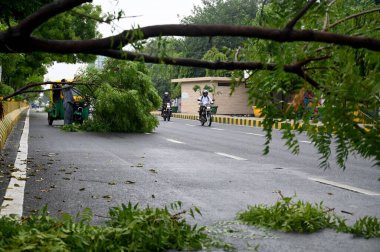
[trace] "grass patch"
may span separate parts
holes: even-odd
[[[179,211],[182,206],[181,202],[175,202],[168,207],[160,208],[142,208],[137,205],[127,204],[109,209],[109,220],[105,225],[99,226],[90,225],[92,218],[92,213],[90,209],[86,209],[75,218],[65,213],[61,218],[53,218],[48,215],[46,207],[37,214],[20,219],[7,216],[0,218],[0,251],[17,251],[21,250],[38,251],[155,251],[178,250],[195,250],[227,246],[221,242],[213,240],[205,233],[204,228],[190,225],[186,223],[184,216],[189,213],[193,218],[195,213],[200,213],[197,208],[184,211]]]
[[[249,206],[247,210],[238,214],[237,218],[247,224],[288,232],[307,233],[311,233],[319,231],[325,228],[329,228],[334,229],[338,232],[352,233],[356,237],[372,238],[373,237],[380,237],[380,221],[375,217],[365,217],[356,221],[356,223],[351,227],[347,225],[345,219],[335,214],[333,210],[324,206],[322,201],[318,204],[313,204],[299,200],[295,202],[294,197],[284,197],[279,190],[278,192],[282,198],[271,206],[259,204],[260,205]]]

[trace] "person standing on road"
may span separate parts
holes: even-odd
[[[61,82],[66,84],[62,87],[62,91],[64,98],[63,104],[64,108],[64,125],[71,124],[73,123],[73,111],[74,101],[71,84],[67,83],[65,79],[62,79]]]

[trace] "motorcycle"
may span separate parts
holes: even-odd
[[[200,107],[201,112],[200,115],[201,115],[199,119],[201,123],[202,126],[206,125],[205,124],[210,127],[212,123],[212,116],[211,109],[211,105],[212,104],[208,103],[203,106]]]
[[[166,103],[166,106],[164,106],[162,112],[162,116],[165,122],[166,120],[169,121],[170,121],[170,118],[172,114],[171,105],[170,103]]]

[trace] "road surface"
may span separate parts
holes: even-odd
[[[58,127],[62,122],[54,122],[55,126],[48,126],[46,113],[31,111],[28,118],[20,120],[3,151],[2,171],[4,175],[0,180],[0,195],[2,200],[8,188],[13,186],[5,172],[12,168],[17,155],[24,151],[18,150],[25,126],[25,120],[29,122],[27,141],[26,179],[21,211],[27,215],[47,205],[50,213],[57,216],[64,212],[75,214],[89,206],[94,213],[94,224],[100,224],[107,220],[107,212],[110,207],[130,202],[157,207],[161,207],[179,200],[184,203],[184,208],[195,206],[201,210],[203,215],[188,221],[208,226],[212,234],[227,229],[237,229],[233,234],[224,233],[226,240],[234,243],[240,252],[248,250],[247,244],[260,244],[260,251],[379,251],[380,239],[358,239],[349,234],[339,234],[332,230],[326,230],[310,235],[290,234],[263,230],[238,224],[235,220],[237,213],[246,209],[248,205],[261,204],[274,204],[279,198],[278,189],[286,196],[296,195],[296,199],[318,203],[322,201],[328,208],[334,208],[336,213],[346,218],[351,225],[360,217],[367,215],[380,217],[380,169],[372,166],[370,161],[350,156],[345,172],[336,167],[332,159],[332,169],[324,170],[319,168],[318,154],[306,136],[299,136],[301,152],[298,156],[292,155],[285,147],[279,131],[274,130],[270,153],[267,157],[262,155],[265,138],[260,128],[218,124],[214,124],[210,127],[201,127],[197,121],[174,119],[166,123],[160,118],[160,126],[151,134],[65,132]]]

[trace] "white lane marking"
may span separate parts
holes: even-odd
[[[172,139],[166,139],[167,141],[179,144],[184,144],[184,142],[182,142]]]
[[[0,216],[3,216],[13,214],[17,215],[21,217],[23,213],[23,209],[24,193],[26,181],[27,158],[28,152],[28,146],[29,124],[29,109],[26,117],[22,136],[21,134],[20,144],[14,165],[15,172],[12,172],[10,181],[4,197],[3,203],[0,209]]]
[[[189,124],[185,124],[186,126],[195,127],[196,125]]]
[[[313,142],[309,141],[299,141],[300,143],[304,143],[311,144]]]
[[[262,134],[252,133],[246,133],[245,134],[257,136],[264,137],[266,136]]]
[[[145,133],[143,134],[149,135],[152,133]]]
[[[375,192],[359,188],[348,185],[343,184],[336,182],[323,179],[319,178],[307,178],[310,180],[324,184],[330,185],[336,187],[351,191],[355,192],[360,193],[371,196],[380,196],[380,193]]]
[[[247,159],[232,155],[224,153],[216,152],[214,153],[218,155],[219,155],[233,159],[241,161],[246,161]]]
[[[209,128],[212,130],[216,130],[223,131],[225,129],[217,128]]]

